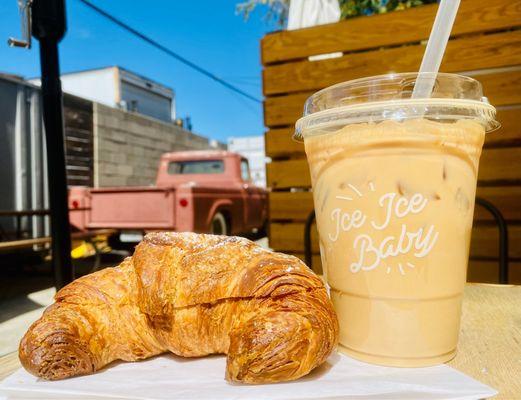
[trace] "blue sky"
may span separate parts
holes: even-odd
[[[264,131],[261,105],[231,92],[217,83],[185,66],[129,34],[86,7],[77,0],[67,0],[68,33],[60,46],[61,72],[67,72],[113,65],[119,65],[171,87],[176,91],[178,117],[191,116],[194,132],[223,141],[230,136],[260,135]],[[260,54],[259,42],[263,35],[274,28],[262,20],[262,10],[256,11],[247,22],[235,14],[235,4],[240,0],[156,0],[147,2],[122,0],[92,0],[93,3],[111,13],[133,27],[258,98],[262,98]],[[8,36],[20,36],[20,24],[16,0],[1,0],[0,5],[0,71],[17,74],[27,77],[39,76],[39,63],[37,45],[29,51],[22,49],[10,48],[5,44]]]

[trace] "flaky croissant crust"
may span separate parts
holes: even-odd
[[[227,354],[226,380],[250,383],[264,383],[297,379],[325,361],[338,341],[338,322],[322,282],[298,258],[266,250],[243,238],[189,233],[151,233],[138,245],[134,254],[117,267],[105,269],[78,279],[56,293],[55,301],[29,329],[20,343],[19,354],[23,367],[36,376],[51,380],[92,373],[115,360],[135,361],[169,351],[180,356],[192,357],[218,353]]]

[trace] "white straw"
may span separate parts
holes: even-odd
[[[416,82],[413,92],[412,98],[426,98],[430,97],[435,83],[436,75],[439,70],[459,6],[461,0],[441,0],[439,6],[431,33],[429,38],[420,69],[420,74]],[[428,73],[422,78],[421,73]]]

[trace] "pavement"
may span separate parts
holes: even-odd
[[[0,356],[16,351],[20,340],[31,324],[40,317],[46,307],[53,303],[53,298],[55,291],[51,266],[49,262],[35,262],[22,256],[18,258],[0,258]],[[102,255],[102,266],[106,267],[118,265],[127,254],[110,253]],[[89,273],[93,263],[93,258],[79,261],[75,261],[75,272],[77,277]],[[263,247],[268,247],[268,238],[262,238],[255,242]]]
[[[20,340],[31,324],[40,317],[46,307],[53,303],[53,297],[55,293],[53,274],[51,266],[48,260],[35,261],[24,254],[17,257],[0,257],[0,356],[16,351]],[[75,274],[76,278],[90,272],[94,263],[94,258],[88,258],[74,261]],[[127,254],[114,254],[103,254],[101,264],[103,268],[119,264]]]
[[[40,317],[46,307],[52,303],[56,288],[53,287],[31,293],[26,296],[18,296],[12,299],[2,302],[2,319],[5,317],[4,313],[6,310],[11,317],[0,323],[0,356],[17,350],[19,342],[25,332],[34,321]]]

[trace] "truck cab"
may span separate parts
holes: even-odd
[[[161,157],[156,182],[157,188],[177,188],[178,218],[178,229],[226,234],[233,234],[244,233],[262,227],[267,218],[266,191],[252,183],[247,159],[238,154],[226,151],[188,151],[167,153]]]

